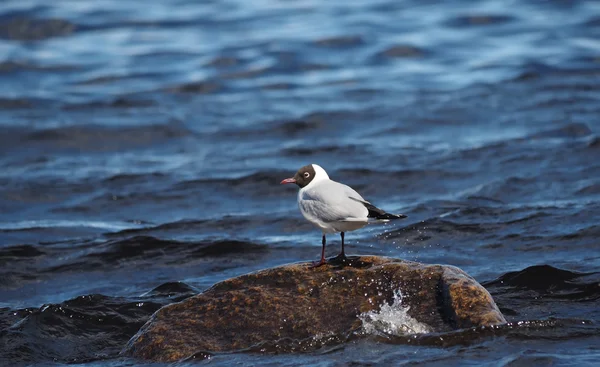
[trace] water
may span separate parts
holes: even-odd
[[[0,277],[0,364],[111,366],[132,365],[138,362],[118,357],[118,351],[157,308],[199,292],[218,281],[247,272],[291,262],[318,259],[321,235],[297,211],[295,189],[277,184],[307,163],[320,163],[334,179],[347,183],[381,208],[407,214],[409,219],[347,234],[347,251],[459,266],[487,287],[511,323],[503,327],[414,336],[370,335],[296,354],[261,352],[212,355],[213,365],[249,364],[274,365],[401,364],[596,365],[600,362],[599,251],[600,179],[600,4],[590,1],[461,2],[381,1],[151,1],[144,4],[129,0],[77,1],[5,0],[0,7]],[[338,238],[330,237],[329,256],[337,253]]]
[[[380,309],[366,312],[359,315],[362,323],[362,332],[368,335],[397,336],[424,334],[432,333],[431,328],[415,319],[408,314],[410,307],[403,304],[401,291],[395,291],[392,304],[384,304],[380,305]]]

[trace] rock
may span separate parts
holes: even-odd
[[[263,343],[280,343],[311,345],[318,349],[318,343],[306,344],[306,340],[312,340],[317,336],[333,336],[340,340],[363,327],[359,316],[370,311],[378,311],[382,305],[392,303],[398,289],[402,294],[402,305],[409,307],[407,312],[409,316],[428,326],[430,330],[438,332],[475,326],[494,325],[506,322],[489,293],[471,277],[456,267],[424,264],[383,257],[364,256],[350,258],[345,262],[335,262],[316,268],[311,268],[309,263],[299,263],[272,268],[226,280],[197,295],[180,302],[166,306],[157,311],[130,341],[124,350],[124,354],[145,359],[164,362],[180,360],[200,352],[221,352],[241,350]]]

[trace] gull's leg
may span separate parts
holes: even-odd
[[[326,264],[325,254],[326,238],[325,234],[323,234],[322,239],[322,252],[320,261],[316,262],[313,262],[312,267],[318,267],[323,265]]]
[[[345,232],[341,232],[341,252],[335,258],[336,260],[340,260],[344,261],[346,260],[344,242],[345,236]]]
[[[343,232],[341,232],[341,252],[334,258],[330,259],[330,264],[331,262],[331,261],[342,262],[346,262],[347,260],[346,256],[345,255],[345,245],[344,241],[345,237],[345,233]]]

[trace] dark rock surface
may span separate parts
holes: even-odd
[[[178,303],[166,306],[157,311],[129,342],[124,351],[126,355],[157,361],[174,361],[191,356],[199,352],[220,352],[241,350],[265,343],[277,342],[302,344],[318,335],[336,336],[340,340],[361,328],[360,314],[378,309],[385,303],[391,304],[398,289],[403,293],[402,304],[410,307],[407,314],[435,331],[446,331],[466,327],[501,324],[506,322],[489,293],[471,277],[456,267],[424,264],[383,257],[363,256],[349,258],[348,262],[336,262],[317,268],[311,268],[309,263],[299,263],[264,270],[230,279],[216,284],[205,292]]]

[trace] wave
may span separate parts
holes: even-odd
[[[560,269],[550,265],[537,265],[526,268],[520,271],[507,273],[494,280],[482,283],[486,287],[515,287],[521,289],[527,289],[534,290],[543,294],[547,297],[554,298],[577,300],[589,300],[600,299],[600,272],[590,272],[586,273]]]
[[[191,295],[185,288],[182,293],[174,292],[169,298],[166,294],[154,295],[150,297],[128,298],[112,297],[96,294],[85,295],[57,304],[49,304],[36,308],[30,308],[4,312],[0,311],[0,324],[10,323],[0,334],[0,340],[3,344],[1,361],[11,361],[8,363],[30,363],[51,361],[65,363],[80,363],[116,357],[129,338],[134,335],[152,314],[164,305]]]

